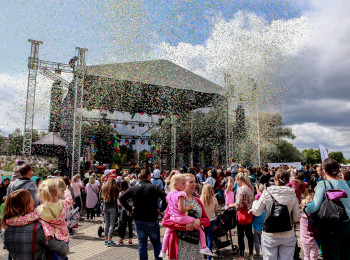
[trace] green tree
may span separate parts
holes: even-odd
[[[4,133],[0,130],[0,154],[3,154],[4,153],[6,149],[5,150],[6,142],[6,138]]]
[[[292,131],[292,129],[284,126],[283,120],[281,115],[277,113],[260,113],[259,116],[260,144],[262,148],[261,151],[261,156],[263,163],[270,162],[288,162],[301,161],[302,157],[300,151],[294,146],[289,142],[284,139],[295,139],[295,135]]]
[[[110,125],[100,120],[99,122],[91,124],[84,124],[82,128],[82,147],[89,146],[93,146],[93,149],[97,148],[97,153],[96,151],[95,159],[100,162],[107,163],[111,163],[113,158],[114,146],[115,136],[117,133]],[[93,138],[94,135],[94,142],[89,143]]]
[[[303,157],[303,163],[312,164],[319,164],[321,163],[321,159],[320,150],[318,149],[313,150],[315,149],[309,148],[311,149],[305,149],[301,152]]]
[[[331,152],[327,155],[331,158],[336,160],[340,163],[342,164],[346,164],[347,162],[347,161],[344,156],[342,152],[338,151],[334,151],[336,152]]]
[[[9,153],[12,155],[18,155],[22,154],[23,148],[23,134],[22,132],[18,127],[14,132],[9,135]]]
[[[146,155],[150,152],[148,151],[144,149],[145,150],[140,151],[139,154],[139,160],[141,161],[145,161],[146,159]]]
[[[284,140],[283,139],[280,143],[279,147],[280,153],[280,161],[283,162],[301,162],[302,160],[302,155],[300,151],[291,143],[288,142]]]

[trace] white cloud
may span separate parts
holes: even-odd
[[[350,140],[348,137],[350,136],[350,132],[349,128],[339,127],[328,127],[319,125],[315,123],[305,123],[301,124],[296,124],[290,126],[297,137],[291,142],[298,148],[301,149],[312,148],[317,149],[319,144],[323,145],[330,151],[342,151],[346,158],[350,158]]]
[[[169,59],[186,68],[219,84],[223,84],[223,73],[232,73],[236,89],[243,91],[247,84],[242,78],[253,77],[258,83],[260,91],[259,95],[268,106],[279,98],[283,100],[283,115],[287,125],[292,125],[298,138],[293,142],[300,148],[316,147],[322,142],[331,149],[341,150],[350,158],[349,141],[350,132],[346,129],[350,126],[348,119],[350,112],[350,93],[349,89],[350,75],[350,49],[349,45],[350,37],[350,2],[341,0],[330,1],[322,0],[313,0],[303,1],[295,0],[298,4],[307,8],[301,17],[288,20],[279,20],[269,23],[263,18],[251,13],[239,12],[234,15],[233,19],[225,20],[218,14],[209,38],[203,45],[192,45],[188,43],[179,43],[176,47],[166,43],[160,43],[157,53],[161,53],[161,57]],[[288,95],[283,95],[286,90]]]
[[[24,129],[25,108],[26,106],[27,84],[27,80],[28,74],[21,74],[10,75],[4,74],[0,74],[0,112],[1,117],[0,124],[0,129],[7,134],[12,132],[16,128]],[[48,129],[48,123],[50,104],[50,92],[52,81],[45,78],[38,74],[37,81],[35,106],[34,129]]]

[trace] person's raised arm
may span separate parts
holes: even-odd
[[[252,205],[251,211],[253,215],[258,216],[260,216],[266,208],[265,199],[267,193],[264,191],[259,199],[254,201]]]
[[[317,185],[315,189],[316,191],[312,202],[308,203],[306,206],[305,211],[307,214],[311,214],[317,212],[319,209],[323,200],[325,189],[325,181],[320,181]]]
[[[184,213],[188,211],[188,210],[192,210],[193,209],[193,205],[191,205],[185,206],[184,199],[184,197],[182,196],[180,197],[178,197],[178,207],[180,212]]]

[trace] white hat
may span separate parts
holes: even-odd
[[[104,175],[108,175],[111,171],[112,170],[105,170],[104,173]]]

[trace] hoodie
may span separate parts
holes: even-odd
[[[252,211],[253,215],[258,216],[262,214],[265,209],[267,213],[271,211],[271,207],[273,203],[272,195],[277,202],[283,205],[287,205],[289,212],[291,215],[291,219],[293,222],[297,222],[300,220],[301,214],[299,207],[298,198],[297,200],[296,195],[294,189],[286,186],[273,186],[266,189],[262,194],[259,200],[254,201],[252,207]],[[262,232],[266,235],[277,238],[288,238],[295,237],[295,232],[293,226],[292,230],[278,233],[274,233]]]
[[[20,189],[25,189],[29,191],[34,201],[34,208],[36,208],[39,204],[39,198],[37,194],[37,186],[35,182],[27,178],[19,178],[14,181],[10,183],[9,187],[8,187],[6,196],[7,196],[14,191]]]
[[[38,207],[33,211],[23,216],[17,216],[6,220],[6,224],[10,226],[21,226],[26,225],[35,221],[39,220],[43,228],[46,239],[50,239],[50,237],[54,237],[59,240],[64,240],[65,242],[69,242],[69,236],[66,221],[65,223],[66,212],[73,204],[71,193],[69,190],[65,190],[64,194],[65,196],[65,200],[59,200],[55,203],[49,203],[43,204]]]

